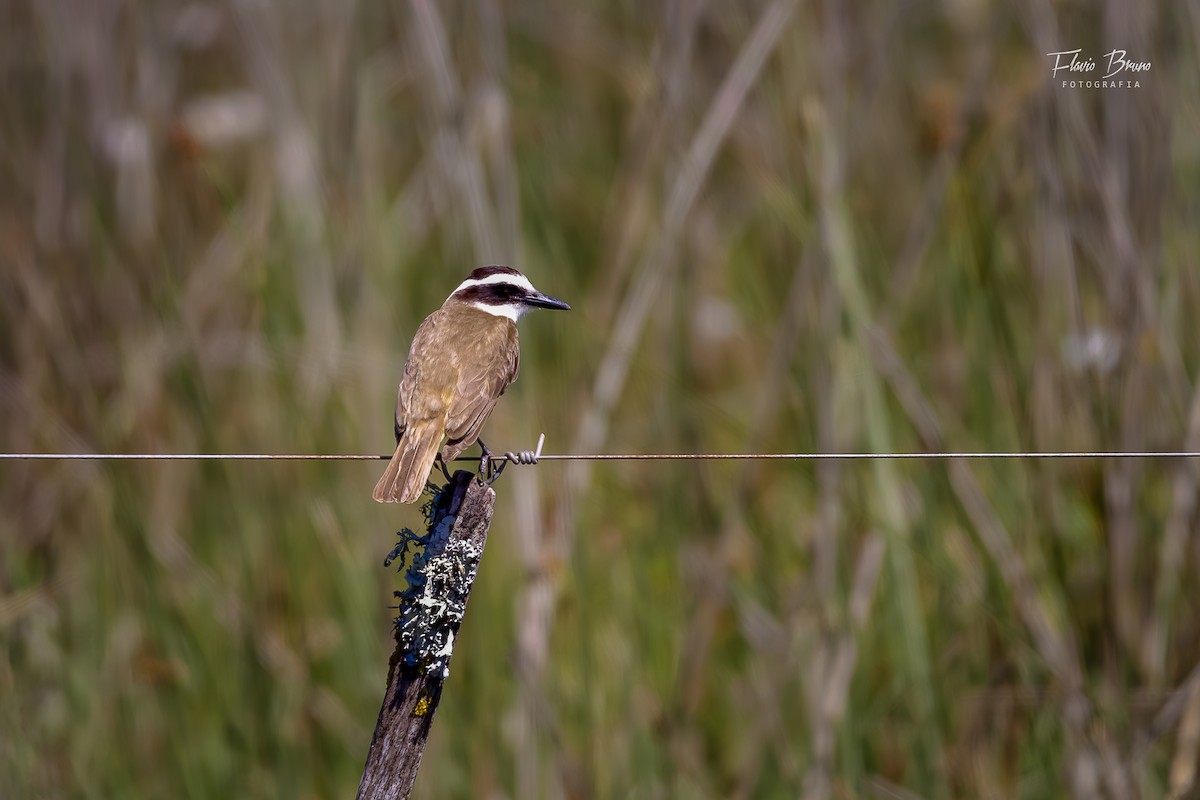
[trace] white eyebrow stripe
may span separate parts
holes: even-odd
[[[537,291],[526,277],[520,274],[502,273],[496,273],[485,277],[481,279],[468,279],[462,282],[455,290],[455,292],[473,286],[507,283],[521,287],[530,292],[535,292]]]

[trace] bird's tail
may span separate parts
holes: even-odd
[[[443,434],[443,426],[438,420],[411,421],[398,443],[394,454],[374,489],[373,498],[380,503],[411,503],[417,500],[423,492]]]

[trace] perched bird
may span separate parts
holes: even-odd
[[[395,418],[396,451],[373,491],[375,501],[411,503],[420,497],[444,436],[447,440],[440,453],[445,466],[476,441],[498,398],[517,377],[519,365],[518,319],[533,308],[570,309],[566,303],[539,292],[523,274],[507,266],[485,266],[474,270],[441,305],[421,323],[413,339],[398,391]]]

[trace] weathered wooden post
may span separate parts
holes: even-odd
[[[458,470],[432,503],[427,534],[418,538],[405,531],[400,535],[408,537],[392,555],[402,552],[414,541],[425,546],[407,571],[409,588],[397,594],[400,600],[395,630],[395,649],[390,660],[387,687],[357,794],[360,800],[407,798],[412,789],[449,668],[452,652],[483,551],[494,507],[495,492],[470,472]]]

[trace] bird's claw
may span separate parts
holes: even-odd
[[[498,474],[498,471],[493,472],[491,465],[492,454],[490,450],[480,438],[477,441],[481,449],[481,456],[478,469],[479,479],[489,485]]]
[[[498,463],[498,466],[494,467],[490,478],[486,479],[485,482],[489,486],[497,480],[509,461],[505,460]]]

